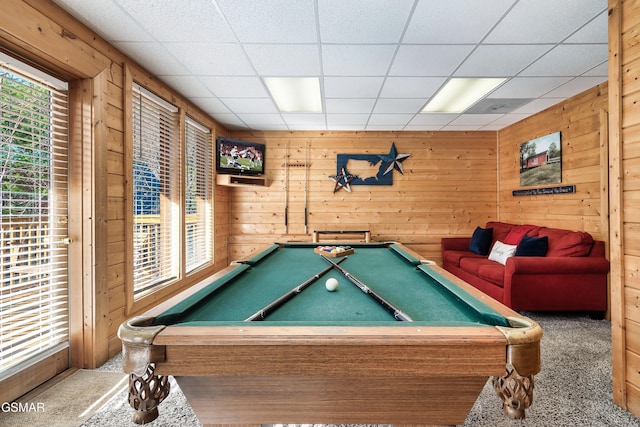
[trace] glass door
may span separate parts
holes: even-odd
[[[14,65],[3,54],[0,58],[0,285],[0,381],[9,377],[56,353],[65,352],[68,364],[69,332],[68,230],[68,106],[66,85],[34,69]]]

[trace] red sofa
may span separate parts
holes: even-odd
[[[485,229],[476,229],[485,232],[492,228],[490,248],[494,247],[497,241],[512,243],[518,241],[517,248],[525,235],[529,241],[541,237],[548,242],[548,248],[544,256],[509,256],[503,264],[490,259],[489,255],[470,252],[471,237],[454,237],[442,239],[442,256],[443,268],[469,283],[486,294],[517,311],[589,311],[598,316],[603,315],[607,308],[607,277],[609,270],[609,263],[605,256],[605,246],[603,241],[594,241],[589,233],[529,225],[519,225],[493,221],[487,223]]]

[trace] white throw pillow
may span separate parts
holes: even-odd
[[[517,248],[517,245],[509,245],[499,241],[496,241],[489,255],[488,259],[498,262],[504,265],[509,257],[513,256]]]

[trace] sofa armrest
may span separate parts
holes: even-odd
[[[505,266],[505,276],[510,276],[516,274],[607,274],[609,271],[609,262],[604,257],[600,258],[596,257],[527,257],[515,256],[507,259]]]
[[[463,251],[468,251],[471,240],[471,237],[449,237],[441,239],[441,243],[442,251],[448,250]]]

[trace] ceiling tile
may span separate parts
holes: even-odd
[[[446,80],[446,78],[440,77],[390,77],[386,79],[380,96],[384,98],[423,98],[425,101],[435,93]]]
[[[343,99],[337,98],[329,98],[325,100],[326,110],[326,114],[343,114],[366,113],[367,117],[372,110],[376,101],[376,98]]]
[[[606,2],[599,0],[520,0],[498,25],[494,28],[483,42],[487,43],[509,44],[514,43],[555,43],[569,36],[607,8]]]
[[[418,2],[403,40],[404,43],[455,44],[480,42],[497,21],[516,0],[458,0],[456,1],[422,1]]]
[[[244,123],[253,128],[269,125],[272,126],[284,126],[285,124],[280,114],[261,114],[246,113],[237,115]]]
[[[404,126],[400,125],[367,125],[365,129],[369,131],[402,131],[404,130]]]
[[[491,123],[491,125],[497,126],[500,128],[510,125],[525,119],[530,115],[527,114],[509,113],[499,118]]]
[[[327,130],[327,128],[325,124],[299,124],[301,125],[293,124],[289,124],[291,125],[287,125],[289,131],[322,131]]]
[[[371,114],[370,119],[369,117],[368,125],[393,125],[404,126],[413,118],[414,114]]]
[[[383,0],[323,0],[318,3],[318,11],[321,43],[395,43],[399,42],[413,4],[413,0],[397,0],[393,1]]]
[[[520,74],[523,76],[572,76],[579,75],[589,70],[607,60],[608,52],[608,48],[607,44],[589,44],[587,45],[560,45],[556,47],[526,69]]]
[[[395,46],[391,45],[322,45],[322,57],[324,74],[328,76],[382,76],[386,75],[392,58],[395,51]]]
[[[467,45],[402,45],[399,48],[394,59],[389,75],[396,76],[448,76],[458,67],[473,48],[473,46]]]
[[[442,114],[420,113],[413,118],[409,124],[416,126],[442,126],[447,124],[454,120],[459,114]]]
[[[192,97],[191,100],[198,106],[206,112],[210,114],[215,115],[217,119],[219,115],[224,114],[230,113],[230,111],[218,98],[210,97]]]
[[[173,88],[179,91],[182,95],[190,98],[199,97],[214,96],[201,81],[195,76],[172,76],[161,76],[163,81]]]
[[[332,127],[346,125],[362,126],[366,125],[369,118],[369,114],[327,114],[327,124]]]
[[[234,33],[241,42],[258,43],[314,43],[318,41],[314,6],[315,0],[272,0],[266,1],[244,0],[212,0],[218,4]]]
[[[223,98],[229,98],[233,97],[244,98],[264,98],[269,97],[268,93],[260,79],[256,77],[210,77],[206,76],[201,78],[202,82],[218,97]]]
[[[326,130],[345,131],[360,131],[364,129],[363,125],[328,125]]]
[[[519,98],[484,98],[477,102],[464,112],[467,114],[504,114],[509,113],[528,103],[533,99],[529,98],[521,99]]]
[[[230,110],[240,114],[249,113],[257,113],[278,114],[279,112],[275,104],[271,98],[221,98],[220,101]]]
[[[235,114],[230,114],[221,113],[216,115],[216,119],[223,125],[232,128],[245,128],[246,124],[239,119]]]
[[[448,126],[444,126],[441,130],[446,131],[477,131],[481,130],[484,126],[480,125],[446,125]]]
[[[159,41],[186,42],[231,42],[235,40],[224,20],[211,0],[191,0],[187,2],[171,1],[163,1],[160,5],[157,0],[116,0],[134,19],[141,23],[154,38]],[[183,31],[186,27],[190,31]]]
[[[316,76],[321,74],[320,59],[320,53],[317,45],[301,44],[279,44],[275,45],[271,44],[246,44],[245,50],[251,62],[259,74],[267,76]]]
[[[514,75],[518,73],[535,61],[546,52],[553,48],[553,45],[546,45],[480,45],[464,62],[455,72],[455,76],[466,77],[473,77],[477,76],[486,77],[505,77]]]
[[[385,78],[382,77],[324,77],[324,90],[326,98],[376,98],[380,91]]]
[[[512,114],[520,114],[527,115],[534,114],[554,105],[562,101],[562,98],[540,98],[534,100],[527,104],[513,111]]]
[[[582,92],[599,84],[607,80],[606,78],[598,77],[577,77],[568,82],[544,95],[549,97],[564,98],[572,96],[573,94]]]
[[[481,126],[489,124],[503,116],[503,114],[461,114],[456,118],[449,123],[449,125],[456,126],[462,125]]]
[[[429,125],[408,125],[403,128],[404,131],[438,131],[443,130],[443,126]]]
[[[570,78],[566,77],[515,77],[508,81],[491,93],[491,97],[498,98],[535,98],[540,97],[557,87],[567,82]]]
[[[288,113],[286,114],[282,114],[282,116],[287,125],[292,126],[325,126],[325,114],[305,113]]]
[[[199,43],[166,43],[165,45],[175,58],[193,73],[199,75],[229,76],[255,75],[255,71],[239,45],[229,43],[225,44]]]
[[[116,42],[114,45],[138,63],[143,65],[146,69],[157,76],[172,75],[192,75],[192,72],[186,68],[162,45],[156,42]]]
[[[71,0],[53,0],[67,10],[79,20],[106,39],[112,41],[149,42],[154,40],[152,36],[146,30],[121,7],[114,1],[106,0],[99,2]]]
[[[603,43],[603,34],[608,34],[608,11],[605,11],[601,13],[595,18],[564,41],[566,43]]]
[[[598,65],[585,73],[584,72],[584,76],[595,76],[604,77],[606,81],[608,77],[608,61],[606,61],[599,65]]]
[[[391,99],[386,98],[377,100],[373,113],[410,113],[414,114],[420,111],[426,102],[426,100],[421,98],[413,99]]]

